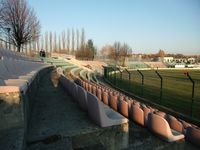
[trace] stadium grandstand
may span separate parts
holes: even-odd
[[[101,76],[97,77],[97,73],[103,75],[103,65],[106,66],[106,63],[95,61],[79,61],[74,58],[63,55],[50,58],[33,58],[22,55],[18,53],[3,49],[0,49],[0,114],[1,118],[0,123],[0,149],[7,149],[5,150],[15,149],[19,150],[24,149],[32,150],[37,149],[109,149],[188,149],[199,149],[200,145],[200,130],[199,125],[179,117],[178,115],[167,112],[153,104],[147,103],[127,94],[105,82]],[[130,68],[149,68],[149,64],[140,62],[129,63]],[[157,67],[162,64],[151,64]]]

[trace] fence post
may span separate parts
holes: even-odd
[[[141,76],[142,78],[142,96],[143,94],[144,82],[144,76],[142,72],[138,69],[137,70]]]
[[[189,72],[186,73],[186,74],[189,80],[191,81],[192,85],[192,96],[191,109],[190,114],[192,118],[193,115],[193,111],[194,97],[194,92],[195,82],[189,74]]]
[[[118,69],[120,73],[120,79],[122,82],[122,72],[124,71],[119,70],[121,69],[117,67],[117,71]]]
[[[131,74],[126,68],[125,70],[129,75],[129,82],[131,79]]]
[[[162,96],[163,92],[162,94],[163,90],[163,78],[162,77],[157,70],[155,72],[158,76],[160,79],[160,102],[162,105]]]
[[[124,70],[128,73],[129,77],[129,89],[131,86],[131,72],[130,72],[126,69]]]
[[[111,67],[114,72],[114,83],[116,86],[116,69],[115,69],[112,67]]]

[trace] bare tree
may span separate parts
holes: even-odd
[[[72,54],[74,54],[75,41],[74,37],[76,36],[74,36],[75,32],[74,34],[74,29],[72,27],[72,47],[71,45]]]
[[[158,53],[157,54],[158,57],[164,57],[165,55],[165,51],[161,49],[160,49]]]
[[[52,42],[53,38],[52,40],[52,32],[50,32],[49,35],[49,44],[50,54],[52,51],[53,43]]]
[[[0,10],[0,29],[4,35],[8,37],[9,41],[16,46],[17,46],[18,50],[19,53],[21,49],[21,47],[22,45],[30,42],[37,39],[39,37],[40,31],[40,24],[37,18],[33,9],[27,5],[26,0],[1,0]]]
[[[44,49],[44,41],[43,34],[40,38],[41,38],[40,42],[41,40],[41,49]]]
[[[105,58],[109,58],[113,53],[113,46],[111,45],[106,45],[102,47],[101,51],[101,55]]]
[[[83,49],[84,49],[85,45],[85,32],[84,28],[82,28],[81,35],[81,43],[80,48]]]
[[[61,51],[61,39],[59,34],[58,41],[58,47],[60,53]]]
[[[124,43],[122,47],[121,45],[120,56],[120,65],[124,67],[125,66],[125,62],[127,57],[131,56],[132,52],[132,50],[128,44]]]
[[[70,31],[71,30],[67,29],[67,51],[68,55],[70,51]]]
[[[49,43],[48,38],[48,32],[45,32],[45,47],[46,53],[48,51],[48,47]]]
[[[65,31],[63,31],[62,34],[62,49],[65,50],[66,48],[65,49],[66,44],[66,40]]]
[[[54,32],[54,51],[57,52],[57,39],[56,32]]]
[[[112,57],[115,61],[117,65],[118,64],[120,57],[121,43],[119,42],[115,42],[113,45],[113,53],[111,53],[111,59]]]
[[[108,45],[104,46],[101,51],[102,55],[105,56],[106,56],[114,60],[117,66],[118,65],[125,66],[125,62],[127,57],[131,56],[132,52],[132,51],[131,47],[127,44],[126,43],[122,44],[120,42],[116,42],[112,45],[114,46]]]
[[[77,28],[76,33],[76,49],[78,52],[79,48],[79,30]]]
[[[40,41],[38,37],[36,44],[37,42],[37,51],[40,51]]]

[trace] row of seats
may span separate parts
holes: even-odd
[[[1,48],[0,49],[0,57],[3,56],[3,57],[12,58],[18,60],[33,61],[33,59],[24,55],[23,55],[20,53],[9,50],[8,50]]]
[[[162,62],[143,62],[151,68],[167,68],[167,66]]]
[[[114,110],[122,114],[123,116],[132,120],[143,127],[147,127],[148,128],[155,133],[164,140],[169,142],[174,141],[185,138],[186,140],[191,142],[199,146],[200,136],[200,129],[196,126],[188,123],[183,120],[180,119],[153,108],[149,106],[139,102],[136,100],[126,96],[119,92],[105,86],[89,81],[86,77],[87,73],[85,75],[84,71],[86,70],[82,70],[79,76],[74,75],[74,79],[77,78],[78,82],[77,83],[81,86],[87,91],[97,97],[99,101],[100,101]],[[80,105],[83,110],[86,110],[86,103],[83,99],[80,104]],[[81,98],[84,96],[80,94],[82,92],[78,92]]]
[[[122,114],[123,116],[132,120],[143,127],[146,127],[158,135],[164,140],[170,142],[185,138],[189,141],[199,146],[200,136],[200,130],[197,126],[188,123],[183,120],[174,117],[174,116],[170,115],[139,102],[134,99],[130,98],[119,92],[105,86],[99,85],[80,78],[79,77],[79,82],[82,87],[87,91],[92,93],[94,95],[101,101],[108,106],[109,106],[114,110]]]
[[[58,68],[57,71],[60,76],[59,80],[60,82],[67,91],[79,105],[81,109],[88,112],[88,114],[93,121],[98,125],[102,127],[106,127],[110,126],[123,124],[128,122],[128,120],[117,112],[116,112],[103,103],[104,102],[99,101],[97,97],[91,93],[92,92],[87,91],[80,86],[75,83],[64,76],[62,69]]]
[[[22,92],[26,92],[29,86],[35,78],[37,74],[40,70],[50,66],[39,62],[29,61],[32,59],[24,60],[26,59],[19,60],[19,57],[16,58],[15,54],[16,53],[8,50],[7,49],[8,52],[7,53],[1,50],[0,49],[1,54],[0,55],[0,70],[1,68],[0,75],[0,92],[8,92],[13,89],[16,89]]]

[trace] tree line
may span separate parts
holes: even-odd
[[[27,44],[28,49],[38,51],[42,49],[43,49],[47,52],[53,52],[71,54],[75,54],[76,49],[77,50],[85,44],[85,32],[84,28],[81,29],[81,33],[77,28],[75,31],[73,27],[71,30],[68,27],[67,31],[64,30],[60,33],[49,31],[51,32],[46,32],[37,39],[37,41],[30,43]]]
[[[70,29],[67,29],[67,31],[63,31],[59,34],[58,34],[55,32],[45,32],[45,34],[43,35],[34,43],[32,45],[36,51],[40,51],[38,50],[43,49],[47,52],[52,53],[52,52],[68,54],[75,55],[77,59],[88,60],[93,60],[96,53],[96,49],[93,43],[93,41],[92,39],[88,39],[88,40],[86,43],[85,31],[83,27],[81,30],[76,29],[76,32],[72,27],[71,31]]]
[[[30,52],[33,51],[39,51],[43,49],[47,52],[57,52],[69,54],[76,54],[76,57],[80,59],[94,59],[95,52],[96,50],[91,39],[85,44],[85,32],[83,27],[81,31],[72,29],[68,29],[60,34],[51,32],[47,32],[43,35],[41,35],[41,26],[39,21],[35,13],[33,8],[28,5],[26,0],[0,0],[0,35],[1,41],[6,41],[6,45],[8,43],[13,45],[17,47],[18,52],[25,50]]]
[[[117,65],[124,66],[125,66],[125,64],[126,58],[130,57],[132,54],[132,48],[126,43],[116,42],[115,41],[113,45],[109,45],[109,44],[102,47],[101,52],[101,54],[105,57],[110,58],[108,59],[113,59],[115,64]]]

